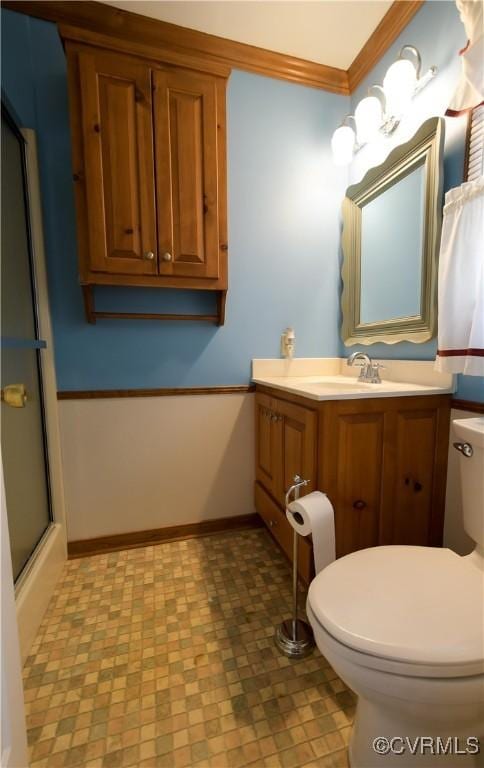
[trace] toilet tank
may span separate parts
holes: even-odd
[[[463,521],[466,532],[478,545],[484,546],[484,417],[453,420],[454,434],[457,439],[453,446],[460,452],[460,473],[463,508]]]

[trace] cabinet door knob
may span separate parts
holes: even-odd
[[[360,510],[364,509],[367,505],[365,501],[361,500],[355,500],[353,504],[353,508]]]
[[[167,252],[165,252],[162,257],[163,261],[168,262],[172,261],[172,257],[171,253]]]
[[[276,526],[277,524],[277,522],[273,520],[269,520],[269,525],[271,528]]]
[[[146,260],[150,261],[154,260],[155,256],[153,252],[152,251],[148,251],[143,254],[143,258]]]

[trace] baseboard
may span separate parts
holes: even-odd
[[[201,537],[217,533],[222,533],[245,529],[257,528],[262,526],[262,521],[257,513],[253,513],[233,517],[221,518],[194,523],[149,530],[126,533],[76,541],[68,542],[68,558],[72,559],[96,554],[100,554],[173,541]]]

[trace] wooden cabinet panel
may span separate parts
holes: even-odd
[[[312,481],[308,488],[301,489],[301,495],[316,487],[316,414],[310,409],[258,392],[256,396],[256,482],[255,500],[256,508],[271,532],[290,560],[292,559],[293,531],[285,516],[285,495],[287,490],[293,483],[295,474]],[[299,544],[299,554],[300,560],[299,571],[303,579],[308,583],[312,573],[312,546],[309,540],[301,538]]]
[[[266,488],[280,505],[284,508],[286,491],[293,483],[296,474],[311,481],[311,485],[301,489],[301,494],[310,492],[315,483],[316,459],[316,414],[311,410],[277,398],[272,398],[262,393],[257,393],[256,400],[256,473],[258,481]]]
[[[280,448],[277,471],[277,499],[284,507],[286,490],[293,484],[296,475],[310,481],[310,485],[300,490],[301,496],[316,489],[316,414],[311,410],[283,400],[273,399],[272,406],[276,415],[276,432],[275,439]]]
[[[79,70],[85,166],[85,178],[90,267],[95,272],[150,275],[158,272],[155,208],[153,142],[151,111],[151,80],[149,67],[136,59],[110,53],[83,51],[79,54]]]
[[[442,419],[441,411],[434,407],[414,409],[401,408],[387,415],[390,430],[393,435],[393,442],[385,454],[382,476],[384,485],[385,507],[382,516],[381,543],[390,544],[394,543],[416,545],[436,543],[434,536],[434,521],[443,518],[443,502],[442,493],[439,488],[445,487],[445,471],[443,479],[436,476],[441,470],[438,459],[439,446],[442,442],[439,432],[439,423]],[[447,438],[444,443],[447,451]]]
[[[219,274],[218,196],[217,99],[216,78],[175,69],[174,71],[154,71],[154,110],[159,241],[160,245],[160,274],[185,277],[217,278]]]
[[[330,403],[325,416],[325,431],[324,444],[321,448],[325,455],[324,489],[332,502],[335,509],[336,543],[338,556],[364,548],[379,544],[379,526],[382,497],[381,488],[381,475],[383,456],[384,417],[382,412],[370,413],[358,412],[358,406],[348,412],[348,406],[339,409],[339,403]]]
[[[274,427],[272,407],[272,399],[266,395],[258,393],[256,397],[256,479],[274,496],[276,495],[277,479],[278,456],[280,449],[277,443],[277,436]]]

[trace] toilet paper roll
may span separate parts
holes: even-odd
[[[335,535],[334,510],[331,503],[326,495],[318,491],[314,491],[300,499],[291,502],[286,511],[286,518],[299,535],[306,536],[312,533],[315,568],[316,574],[335,560]]]

